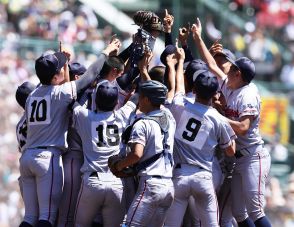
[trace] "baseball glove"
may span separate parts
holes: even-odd
[[[124,158],[118,155],[112,155],[114,156],[110,156],[108,160],[108,166],[113,174],[117,177],[121,178],[130,177],[137,175],[137,173],[133,168],[129,167],[122,169],[124,170],[119,171],[117,170],[116,165],[119,161],[123,159]]]

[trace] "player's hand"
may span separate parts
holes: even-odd
[[[71,60],[70,59],[71,55],[70,52],[66,51],[68,50],[63,50],[62,53],[66,56],[67,60],[66,64],[67,63]]]
[[[193,36],[194,39],[201,37],[202,30],[202,26],[199,18],[197,18],[195,23],[192,25],[191,29]]]
[[[190,25],[189,23],[188,28],[184,27],[183,27],[179,29],[179,33],[178,38],[182,46],[187,46],[187,40],[189,36],[190,32]]]
[[[115,37],[116,38],[112,38],[110,42],[104,50],[103,53],[107,55],[108,56],[118,55],[116,54],[118,53],[121,46],[121,43],[119,39]]]
[[[219,40],[220,39],[216,40],[210,48],[209,51],[213,57],[216,53],[219,53],[223,51],[223,46],[220,42],[219,44]]]
[[[170,14],[169,14],[167,9],[165,9],[165,16],[163,20],[163,27],[165,32],[167,33],[171,33],[172,28],[174,21],[174,17]]]
[[[175,56],[178,60],[179,61],[186,59],[185,58],[185,53],[183,49],[184,48],[179,48],[178,45],[178,41],[176,38],[176,51]]]
[[[144,55],[142,59],[138,62],[138,67],[140,71],[140,72],[147,71],[148,71],[148,67],[151,60],[153,56],[153,55],[152,51],[151,51],[146,48],[145,47]]]
[[[169,54],[171,55],[167,55],[166,60],[167,65],[171,67],[174,67],[178,62],[177,58],[176,58],[175,54]]]
[[[227,106],[227,105],[224,95],[223,96],[222,92],[219,92],[215,94],[212,99],[212,105],[220,114],[225,115],[225,110]]]

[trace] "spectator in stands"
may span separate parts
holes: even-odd
[[[294,87],[294,52],[292,55],[292,59],[289,63],[284,65],[282,68],[281,72],[280,79],[286,86]]]

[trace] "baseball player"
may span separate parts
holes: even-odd
[[[224,180],[220,188],[217,192],[219,208],[220,226],[223,227],[231,227],[232,223],[236,222],[232,215],[231,204],[231,183],[233,168],[235,164],[235,158],[222,155],[222,153],[217,151],[217,155],[219,160],[222,167],[222,171],[224,176]],[[219,68],[226,74],[228,73],[232,64],[228,59],[236,60],[235,56],[230,50],[222,48],[222,45],[217,42],[210,48],[210,52],[214,58]],[[219,97],[213,101],[213,105],[220,113],[224,114],[224,107],[226,104],[223,96],[221,92],[218,93]],[[219,104],[215,105],[217,101]]]
[[[80,137],[72,125],[72,116],[70,116],[68,129],[67,138],[68,149],[62,157],[64,173],[64,184],[62,197],[59,208],[58,213],[58,227],[68,227],[73,226],[74,220],[74,215],[77,198],[81,183],[81,174],[80,169],[83,163],[82,142]],[[69,73],[70,81],[74,81],[78,79],[82,75],[86,72],[86,67],[77,62],[70,62],[68,66],[69,68]]]
[[[232,65],[227,75],[218,67],[215,61],[207,49],[201,37],[202,27],[199,19],[197,17],[197,21],[192,27],[193,37],[202,57],[207,63],[211,71],[217,75],[221,84],[221,90],[225,98],[227,105],[225,111],[227,117],[230,124],[236,133],[238,137],[236,141],[236,165],[233,172],[231,189],[232,195],[232,211],[234,216],[237,221],[239,226],[248,226],[269,227],[271,225],[263,210],[265,200],[264,196],[266,179],[269,172],[271,159],[269,153],[263,146],[264,143],[259,133],[258,127],[260,118],[260,106],[261,102],[257,87],[251,81],[255,75],[255,67],[253,62],[249,59],[245,57],[240,58],[235,61],[228,58]],[[248,215],[243,211],[247,209]],[[250,219],[254,220],[254,225]]]
[[[208,70],[206,63],[199,59],[195,59],[190,61],[187,66],[184,74],[185,94],[185,99],[193,104],[195,101],[195,94],[193,91],[193,85],[195,80],[200,73]],[[192,196],[190,196],[186,213],[184,217],[185,217],[183,221],[184,226],[199,226],[201,225],[198,217],[194,199]],[[213,181],[214,187],[216,190],[219,188],[222,181],[222,172],[218,161],[216,157],[214,156],[212,168]],[[179,52],[176,50],[180,50],[175,47],[176,51],[175,55],[179,62],[177,66],[177,74],[183,74],[183,66],[182,61],[180,61],[181,58],[184,59],[186,55],[186,51],[184,55],[183,51]]]
[[[23,114],[16,126],[16,136],[18,144],[18,149],[21,154],[23,152],[23,148],[26,143],[27,135],[27,125],[25,115],[25,113],[23,113]],[[35,85],[29,82],[25,82],[22,84],[17,88],[15,96],[18,103],[24,110],[25,108],[25,106],[26,100],[30,93],[35,89]],[[20,176],[18,179],[21,196],[23,196],[22,181]]]
[[[91,110],[96,110],[96,105],[95,100],[96,94],[96,90],[100,83],[106,80],[112,82],[119,88],[121,88],[120,87],[116,80],[117,78],[121,76],[124,70],[124,64],[122,60],[117,56],[110,56],[106,61],[104,64],[100,73],[100,76],[95,88],[91,91],[91,97],[88,101],[88,105]],[[119,90],[119,102],[117,108],[121,107],[123,102],[125,98],[124,92],[120,89]]]
[[[27,98],[31,92],[35,89],[35,85],[29,82],[25,82],[22,84],[17,88],[15,96],[18,103],[23,109],[25,109],[25,105]],[[18,143],[18,148],[20,152],[22,152],[25,144],[26,144],[27,130],[27,125],[25,116],[25,112],[18,123],[17,122],[16,129],[16,135]]]
[[[174,156],[175,160],[175,168],[173,174],[173,180],[175,188],[175,200],[168,212],[165,226],[181,226],[190,195],[194,197],[198,215],[201,222],[201,226],[219,226],[218,221],[218,209],[217,200],[213,183],[212,168],[215,148],[218,144],[225,151],[227,155],[233,156],[235,152],[235,141],[234,143],[235,134],[230,126],[217,111],[210,106],[211,100],[218,88],[218,83],[216,77],[207,70],[199,70],[196,76],[193,89],[196,94],[195,104],[191,103],[186,99],[183,73],[176,73],[176,92],[171,111],[176,119],[177,125],[175,136]],[[184,59],[180,58],[179,66],[183,65]],[[178,48],[177,52],[184,53],[183,49]]]
[[[66,55],[60,52],[39,57],[35,63],[36,73],[41,83],[41,85],[31,93],[27,100],[25,109],[27,125],[27,141],[20,159],[20,170],[23,186],[23,198],[25,206],[25,214],[23,222],[19,225],[22,227],[37,226],[48,227],[54,224],[57,214],[58,206],[61,200],[63,183],[63,173],[61,155],[65,147],[65,138],[68,125],[68,118],[67,113],[68,106],[75,98],[78,92],[90,85],[100,71],[107,56],[112,52],[119,48],[119,41],[114,41],[107,46],[96,62],[92,64],[83,76],[79,80],[65,83],[60,85],[64,80],[64,70],[63,68],[67,61]]]
[[[130,151],[124,159],[116,163],[114,169],[119,171],[135,164],[138,170],[139,183],[136,195],[129,209],[123,226],[134,227],[144,227],[148,226],[159,227],[163,225],[165,218],[167,209],[171,206],[173,199],[174,192],[172,180],[172,166],[173,162],[172,157],[173,141],[175,129],[175,122],[173,117],[169,111],[161,110],[160,106],[165,102],[167,90],[165,86],[158,81],[149,80],[140,84],[139,91],[139,109],[145,115],[138,119],[133,126],[128,144]],[[153,119],[160,118],[160,122]]]
[[[136,97],[132,97],[124,106],[116,111],[113,111],[118,101],[118,88],[110,82],[106,80],[98,85],[95,99],[97,108],[95,112],[89,110],[78,105],[74,106],[74,125],[83,142],[84,162],[80,172],[84,173],[76,209],[75,222],[76,227],[90,226],[97,213],[102,213],[103,227],[110,227],[119,226],[123,219],[125,212],[125,203],[123,195],[123,187],[122,180],[114,176],[109,170],[107,164],[108,158],[112,155],[119,154],[121,135],[125,127],[128,123],[130,115],[136,108]]]

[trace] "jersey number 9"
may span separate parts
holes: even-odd
[[[183,138],[191,142],[192,141],[194,141],[198,133],[201,126],[201,122],[199,120],[192,118],[190,118],[187,123],[186,128],[187,131],[184,131],[182,135]]]

